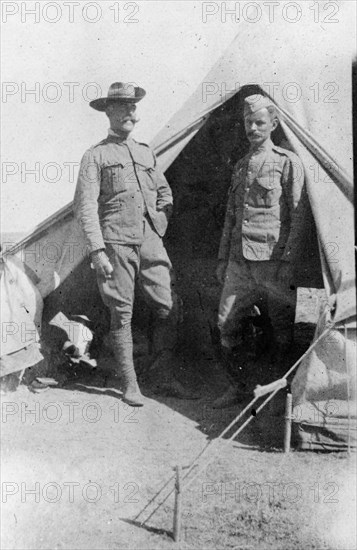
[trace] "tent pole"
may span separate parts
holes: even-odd
[[[290,453],[291,436],[292,414],[292,395],[289,390],[286,395],[285,418],[284,442],[284,453]]]
[[[347,449],[347,451],[349,455],[351,451],[350,444],[350,426],[351,422],[350,415],[350,393],[349,374],[348,370],[347,351],[347,338],[348,334],[347,325],[345,321],[344,324],[344,353],[347,381],[346,379],[347,385],[347,403],[348,425]]]

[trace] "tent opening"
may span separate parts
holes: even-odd
[[[174,212],[166,237],[166,244],[177,274],[179,292],[184,304],[184,347],[194,355],[208,352],[207,347],[211,346],[214,332],[221,289],[215,278],[218,251],[224,220],[228,191],[234,166],[249,150],[249,143],[245,135],[243,116],[243,99],[249,95],[263,92],[257,84],[243,87],[232,97],[212,112],[205,124],[183,150],[165,173],[174,193]],[[316,229],[311,211],[309,210],[305,225],[308,238],[297,271],[297,286],[307,288],[323,288],[322,274],[317,241]],[[290,145],[280,124],[271,137],[275,144],[291,150]]]

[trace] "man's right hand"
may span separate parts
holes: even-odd
[[[110,262],[106,253],[103,249],[99,249],[91,253],[91,259],[92,265],[98,275],[105,277],[106,279],[110,279],[113,271],[113,268]]]
[[[228,262],[224,260],[220,260],[217,267],[216,272],[216,277],[220,284],[224,284],[226,270],[228,265]]]

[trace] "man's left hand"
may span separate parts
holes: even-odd
[[[291,286],[294,282],[294,278],[293,269],[290,263],[288,262],[281,262],[281,264],[278,270],[277,276],[280,283],[285,286]]]

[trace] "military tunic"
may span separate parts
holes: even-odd
[[[228,266],[219,309],[219,326],[222,336],[222,343],[228,347],[236,340],[237,324],[251,305],[257,302],[262,294],[267,298],[270,316],[278,340],[284,342],[289,340],[294,320],[296,303],[296,290],[278,281],[278,271],[282,262],[290,262],[294,264],[298,258],[302,235],[304,219],[304,171],[300,159],[293,153],[274,145],[271,140],[267,140],[261,147],[251,151],[235,165],[229,194],[224,227],[219,250],[219,259],[227,262]]]
[[[134,297],[135,281],[137,279],[150,306],[155,309],[158,317],[164,319],[171,315],[178,299],[173,289],[173,275],[172,266],[162,241],[172,209],[172,192],[165,177],[157,165],[155,156],[148,146],[137,142],[130,138],[123,140],[110,130],[107,138],[84,153],[80,168],[74,201],[74,209],[75,215],[85,234],[90,252],[100,249],[105,249],[114,270],[110,279],[97,275],[98,286],[104,302],[111,310],[111,329],[115,330],[131,321]]]
[[[157,234],[161,237],[165,234],[169,217],[172,210],[172,193],[165,177],[157,165],[155,156],[149,147],[132,139],[123,140],[111,132],[108,138],[87,150],[82,159],[74,201],[74,210],[86,236],[90,252],[98,249],[105,248],[104,243],[112,243],[138,245],[143,243],[143,215],[147,214]]]

